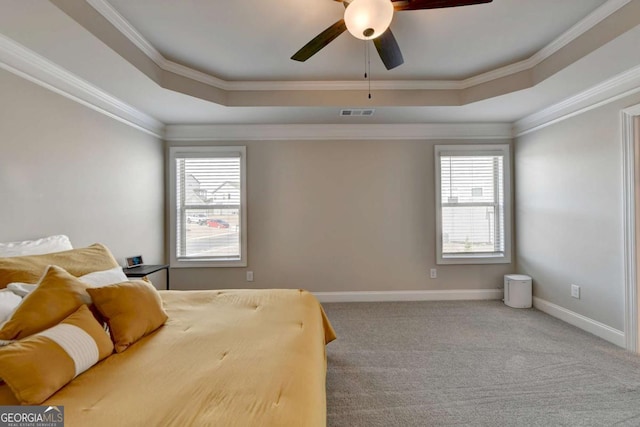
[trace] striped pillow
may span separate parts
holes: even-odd
[[[0,376],[9,386],[20,403],[30,405],[38,405],[44,401],[77,376],[113,352],[113,344],[101,325],[97,322],[86,305],[82,305],[58,325],[0,348]]]

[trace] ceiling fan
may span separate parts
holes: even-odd
[[[355,37],[365,40],[372,40],[385,67],[390,70],[404,63],[401,51],[393,34],[389,28],[394,11],[405,11],[463,6],[489,3],[494,0],[354,0],[350,1],[342,0],[335,0],[344,4],[345,10],[344,17],[329,27],[309,42],[290,58],[294,60],[304,62],[323,48],[340,35],[347,29]]]

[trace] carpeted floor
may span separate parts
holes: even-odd
[[[339,338],[328,345],[327,401],[328,425],[333,427],[426,426],[640,426],[640,357],[534,309],[512,309],[497,301],[446,301],[440,302],[348,303],[322,304]]]

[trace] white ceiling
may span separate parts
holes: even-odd
[[[375,55],[371,63],[373,100],[366,99],[366,84],[362,78],[364,67],[364,43],[345,33],[305,63],[289,60],[290,56],[309,40],[341,17],[344,9],[340,3],[329,0],[238,0],[231,2],[204,0],[87,0],[92,4],[111,8],[150,49],[184,69],[197,70],[226,85],[261,82],[265,84],[339,82],[361,90],[342,104],[317,105],[318,92],[309,93],[309,104],[261,106],[248,100],[240,106],[224,106],[196,94],[188,95],[162,87],[132,59],[113,47],[113,36],[91,32],[90,25],[76,17],[72,18],[54,4],[71,3],[63,0],[0,0],[0,34],[34,52],[119,99],[167,124],[228,123],[426,123],[449,122],[512,122],[592,87],[603,81],[640,65],[637,48],[640,43],[640,25],[600,46],[581,53],[530,88],[507,89],[479,101],[453,106],[428,105],[396,106],[379,102],[378,89],[408,85],[443,85],[448,88],[485,76],[507,74],[549,49],[569,31],[581,26],[583,32],[600,22],[592,19],[608,7],[610,14],[630,0],[495,0],[489,4],[436,10],[397,12],[391,27],[404,54],[405,64],[388,72]],[[377,108],[373,118],[344,118],[338,116],[340,107],[363,106]],[[338,91],[330,87],[324,92],[332,95]]]

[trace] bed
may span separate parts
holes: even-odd
[[[82,373],[41,403],[46,406],[64,406],[65,426],[129,426],[152,425],[175,426],[326,426],[326,362],[325,345],[335,338],[334,331],[315,297],[307,291],[288,289],[258,290],[158,291],[162,306],[168,318],[161,327],[134,342],[123,351],[111,354]],[[20,268],[33,268],[32,278],[41,273],[42,266],[54,262],[65,264],[69,272],[76,277],[107,266],[89,266],[73,251],[67,251],[67,259],[53,259],[48,255],[30,256]],[[0,259],[0,288],[16,278],[14,260],[8,267]],[[20,403],[8,385],[0,382],[0,405],[16,405]]]

